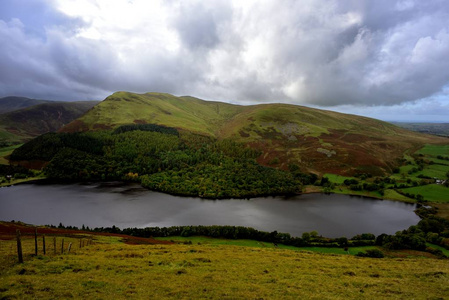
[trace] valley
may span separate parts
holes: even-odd
[[[54,132],[82,115],[99,102],[95,101],[62,102],[45,100],[38,100],[21,97],[5,97],[0,99],[0,148],[12,147],[28,141],[35,137],[48,132]]]
[[[449,147],[446,139],[408,131],[377,120],[296,106],[281,104],[242,106],[155,93],[140,95],[121,92],[111,96],[68,124],[41,126],[38,116],[63,109],[55,104],[41,104],[2,115],[5,124],[20,124],[23,132],[15,131],[10,146],[1,148],[0,185],[7,186],[44,178],[41,185],[30,184],[13,186],[0,191],[2,220],[14,218],[37,224],[54,224],[38,228],[48,239],[66,246],[48,246],[47,254],[33,254],[32,226],[20,222],[0,223],[0,240],[2,259],[0,294],[4,297],[102,297],[116,296],[147,297],[243,297],[293,298],[332,294],[352,298],[385,295],[395,298],[446,295],[444,284],[449,273],[446,267],[449,238],[448,207]],[[13,237],[14,228],[22,230],[25,262],[17,265]],[[348,194],[407,202],[402,203],[364,198],[351,198]],[[54,276],[58,277],[59,286],[49,287]],[[45,128],[43,135],[29,128]],[[33,136],[39,135],[22,145],[17,144]],[[124,286],[116,286],[125,279],[130,282]],[[204,199],[227,199],[218,202]],[[32,213],[25,216],[23,207]],[[77,231],[81,221],[83,231]],[[61,222],[72,224],[66,227]]]
[[[420,203],[439,202],[443,206],[448,202],[446,188],[449,169],[447,139],[408,131],[388,123],[363,117],[285,104],[268,104],[245,106],[203,100],[191,97],[177,97],[167,94],[155,93],[137,94],[126,92],[118,92],[108,97],[79,118],[59,129],[59,133],[51,133],[41,136],[19,148],[4,148],[4,155],[9,155],[13,164],[40,169],[44,167],[46,176],[53,180],[125,180],[137,182],[150,189],[173,194],[209,198],[242,198],[272,195],[291,195],[311,192],[342,193]],[[10,184],[3,178],[3,185]]]

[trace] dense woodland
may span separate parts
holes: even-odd
[[[43,135],[15,150],[11,156],[14,161],[29,160],[40,160],[49,162],[44,171],[49,179],[62,180],[127,180],[139,182],[145,187],[155,190],[174,194],[205,197],[206,198],[236,198],[266,195],[300,194],[303,183],[317,178],[312,175],[303,174],[298,171],[288,172],[259,165],[255,160],[261,153],[230,140],[216,140],[203,136],[184,132],[180,134],[176,129],[152,124],[122,125],[113,131],[101,131],[81,133],[51,133]]]

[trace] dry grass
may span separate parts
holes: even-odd
[[[449,264],[444,260],[418,258],[410,259],[378,259],[360,258],[344,255],[332,255],[272,248],[258,248],[223,245],[128,245],[119,242],[118,237],[96,237],[96,244],[82,248],[76,247],[70,254],[33,257],[27,254],[25,264],[15,264],[15,241],[1,241],[0,298],[81,298],[110,299],[141,298],[162,299],[166,298],[187,299],[318,299],[367,298],[418,299],[443,298],[449,295]],[[30,239],[24,242],[26,251],[33,252],[34,241]]]

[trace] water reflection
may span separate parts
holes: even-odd
[[[392,234],[417,223],[419,219],[414,213],[415,206],[411,204],[343,195],[310,194],[292,197],[266,197],[247,200],[206,200],[198,198],[178,197],[146,190],[135,184],[125,184],[118,182],[100,184],[81,184],[59,185],[26,184],[0,189],[0,220],[20,220],[27,223],[38,224],[60,224],[76,226],[105,227],[115,225],[121,228],[132,227],[188,225],[230,225],[247,226],[266,231],[288,232],[294,236],[299,236],[304,232],[317,231],[324,236],[333,237],[345,236],[350,237],[361,233],[370,232],[377,235],[383,233]]]

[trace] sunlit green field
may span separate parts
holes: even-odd
[[[442,185],[432,184],[430,185],[421,186],[404,189],[402,191],[414,194],[419,194],[423,195],[425,200],[433,202],[442,203],[449,203],[449,188],[448,188]]]
[[[437,155],[449,156],[449,145],[427,145],[415,153],[420,154],[431,156],[439,156]]]

